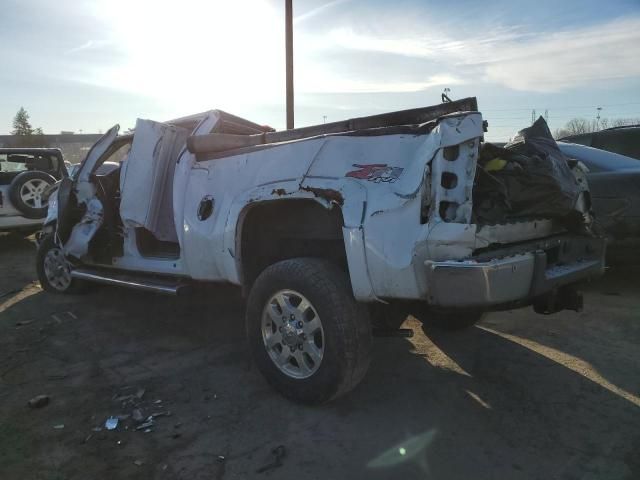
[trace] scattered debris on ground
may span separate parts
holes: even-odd
[[[19,321],[15,323],[16,328],[17,328],[30,325],[31,324],[35,321],[33,320],[25,320],[23,321]]]
[[[124,411],[130,411],[130,413],[122,413],[110,416],[107,422],[113,424],[115,419],[115,426],[109,429],[109,425],[105,425],[107,429],[111,430],[124,423],[124,430],[130,429],[147,433],[152,432],[156,424],[156,419],[162,417],[167,417],[172,415],[171,411],[163,409],[162,400],[157,399],[149,403],[143,399],[146,392],[146,388],[127,386],[120,389],[112,398],[113,402],[119,405],[120,409]],[[130,419],[133,422],[125,422]]]
[[[51,398],[47,395],[37,395],[39,396],[34,397],[28,401],[28,403],[29,407],[34,408],[41,408],[49,404]]]
[[[115,417],[110,417],[106,420],[105,424],[105,428],[108,430],[114,430],[117,428],[118,424],[118,419]]]

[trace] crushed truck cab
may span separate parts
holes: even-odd
[[[603,273],[604,241],[593,233],[588,190],[582,166],[564,159],[541,123],[523,131],[523,139],[503,149],[483,143],[485,126],[474,97],[441,105],[279,132],[218,110],[166,122],[139,120],[132,134],[120,135],[114,126],[91,150],[73,178],[63,180],[52,198],[38,254],[38,272],[44,289],[57,293],[76,291],[89,281],[172,294],[184,292],[193,282],[222,282],[240,285],[248,297],[246,325],[250,346],[258,367],[276,389],[296,401],[315,403],[330,400],[352,389],[363,376],[369,361],[372,318],[398,310],[451,329],[471,325],[486,311],[532,305],[540,313],[581,308],[581,299],[572,284]],[[121,166],[103,175],[95,173],[101,164],[116,161]]]

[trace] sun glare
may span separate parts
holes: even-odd
[[[279,102],[284,83],[284,14],[261,0],[237,2],[202,0],[184,0],[178,2],[143,0],[136,1],[118,0],[102,4],[98,13],[108,25],[111,32],[111,41],[121,53],[121,59],[100,73],[100,83],[142,94],[154,96],[182,111],[197,111],[215,107],[230,108],[259,100],[262,104]]]

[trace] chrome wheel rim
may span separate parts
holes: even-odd
[[[57,290],[62,291],[66,290],[69,286],[71,282],[71,277],[69,264],[65,258],[60,248],[54,247],[47,252],[44,259],[44,273],[50,285]]]
[[[41,179],[31,179],[24,183],[20,189],[20,197],[23,202],[30,207],[35,208],[42,208],[47,206],[47,202],[43,198],[44,192],[49,185],[49,183]]]
[[[262,338],[268,355],[279,370],[289,377],[297,379],[309,378],[320,368],[324,353],[325,341],[321,320],[316,310],[306,297],[298,292],[291,290],[279,290],[267,302],[262,315]]]

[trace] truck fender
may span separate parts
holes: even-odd
[[[307,177],[302,183],[298,178],[269,183],[244,192],[234,198],[231,203],[225,224],[224,241],[224,251],[229,253],[225,256],[224,269],[227,278],[234,283],[242,284],[242,267],[241,250],[242,226],[245,218],[250,209],[265,202],[302,199],[315,201],[327,208],[340,208],[343,216],[343,235],[348,267],[355,298],[360,301],[372,301],[376,299],[368,272],[366,260],[366,251],[362,226],[367,206],[367,190],[355,181],[347,178],[337,179],[312,179]]]

